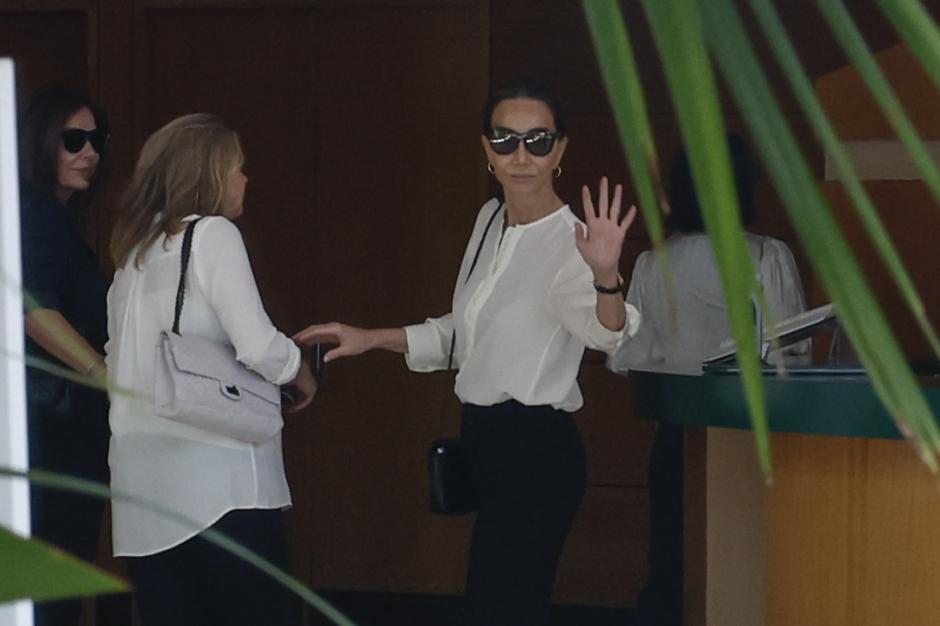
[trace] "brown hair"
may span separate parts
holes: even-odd
[[[134,262],[137,267],[149,248],[162,234],[173,235],[183,231],[183,218],[189,215],[221,215],[225,212],[227,178],[232,171],[241,167],[244,157],[237,133],[225,126],[220,118],[212,114],[198,113],[178,117],[151,135],[143,145],[130,183],[124,194],[111,240],[110,251],[116,268],[123,268],[136,246]]]
[[[89,109],[93,116],[97,128],[109,131],[106,113],[88,97],[62,85],[49,85],[31,99],[22,116],[19,138],[20,175],[27,186],[53,194],[58,183],[58,152],[62,139],[62,132],[68,118],[83,108]],[[73,193],[67,203],[68,208],[81,209],[88,207],[108,176],[110,161],[107,145],[102,149],[94,176],[88,189]]]

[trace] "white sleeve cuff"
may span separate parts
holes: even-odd
[[[272,382],[278,385],[283,385],[288,383],[296,377],[301,365],[302,354],[300,348],[291,340],[285,337],[289,344],[289,358],[280,376]]]
[[[428,319],[425,323],[405,326],[408,350],[404,355],[407,367],[413,372],[430,372],[446,368],[447,353],[443,345],[441,328],[433,320]],[[447,350],[449,350],[450,335],[447,339]]]
[[[638,310],[631,304],[624,302],[625,310],[625,325],[621,330],[615,331],[606,328],[597,318],[596,313],[591,316],[590,325],[588,332],[591,341],[589,347],[606,353],[610,355],[617,351],[623,343],[636,335],[641,322],[641,316]]]

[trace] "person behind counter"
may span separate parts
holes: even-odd
[[[625,301],[639,310],[644,322],[633,341],[623,344],[607,361],[610,370],[626,375],[630,368],[667,364],[701,364],[705,358],[718,352],[722,341],[731,335],[722,287],[710,240],[706,234],[686,151],[680,150],[670,168],[669,197],[671,212],[666,224],[671,233],[664,244],[673,278],[674,308],[662,268],[651,251],[641,253],[635,265]],[[648,580],[637,602],[637,623],[643,626],[677,626],[682,623],[683,543],[683,429],[679,425],[659,422],[648,465],[648,484],[650,492],[650,536],[648,556]],[[803,290],[793,256],[786,244],[774,238],[746,233],[746,243],[773,319],[779,321],[805,310]],[[743,225],[748,227],[758,219],[755,195],[759,178],[759,166],[745,141],[734,135],[727,137]],[[806,352],[805,342],[788,350]]]

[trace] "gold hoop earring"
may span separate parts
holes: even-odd
[[[491,174],[495,174],[495,171],[493,166],[492,163],[488,162],[487,167],[487,171]]]
[[[560,177],[562,173],[562,169],[560,165],[553,170],[554,175],[555,179]]]

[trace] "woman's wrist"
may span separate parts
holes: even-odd
[[[95,379],[102,378],[106,375],[106,363],[104,357],[99,355],[86,367],[84,373],[85,375]]]
[[[595,283],[608,285],[615,283],[620,275],[618,265],[613,265],[615,266],[601,268],[593,267],[591,268],[594,280]]]
[[[624,282],[623,277],[616,271],[610,274],[594,274],[594,287],[597,292],[601,294],[618,294],[622,293]]]
[[[389,328],[373,329],[366,331],[369,335],[368,341],[369,349],[373,349],[377,348],[399,353],[405,353],[408,351],[406,330],[402,327]]]

